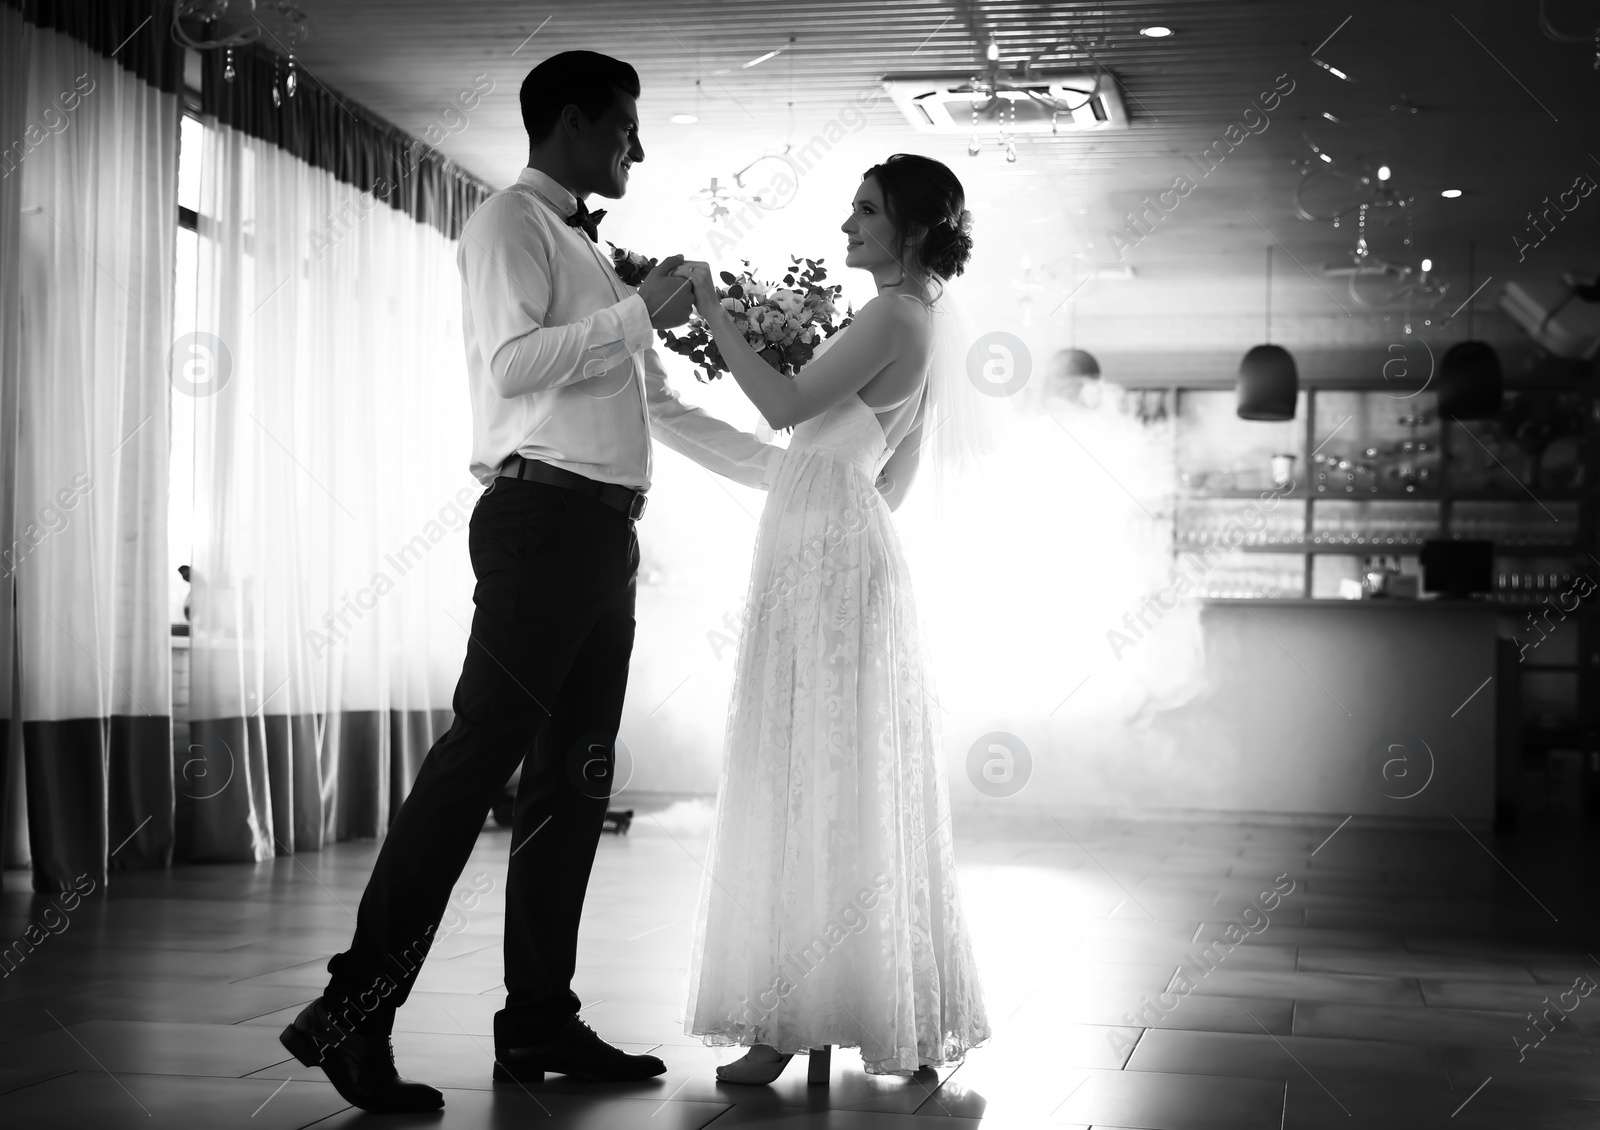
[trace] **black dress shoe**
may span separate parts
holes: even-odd
[[[497,1049],[494,1077],[497,1082],[542,1081],[545,1071],[592,1081],[624,1081],[643,1080],[666,1072],[666,1065],[656,1056],[628,1054],[605,1042],[583,1021],[574,1016],[549,1039],[536,1043]]]
[[[280,1042],[306,1067],[321,1067],[340,1095],[352,1105],[372,1113],[416,1113],[440,1109],[444,1104],[443,1094],[431,1086],[399,1077],[395,1066],[391,1038],[386,1034],[357,1033],[339,1028],[320,998],[308,1005],[280,1035]]]

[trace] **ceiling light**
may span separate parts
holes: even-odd
[[[1421,263],[1421,270],[1425,273],[1432,269],[1433,264],[1431,259],[1423,259]]]
[[[1171,28],[1158,25],[1141,28],[1139,34],[1151,38],[1163,38],[1168,37],[1174,34]]]
[[[1322,115],[1324,118],[1336,124],[1339,124],[1340,120],[1334,115],[1329,112],[1323,111]]]
[[[1390,179],[1391,175],[1390,166],[1384,165],[1377,170],[1377,176],[1380,181],[1386,181]]]
[[[1347,82],[1354,82],[1345,73],[1327,63],[1313,57],[1312,61],[1336,77]]]
[[[773,58],[786,49],[784,46],[780,48],[770,51],[741,64],[741,69],[747,69],[756,66]]]
[[[1326,163],[1333,164],[1333,159],[1328,154],[1319,152],[1317,156]]]
[[[684,125],[697,123],[699,118],[695,115],[686,113],[679,113],[671,116],[670,121],[675,124],[679,124]]]
[[[1463,196],[1463,190],[1452,188],[1443,190],[1440,194],[1443,198],[1450,199],[1455,199]]]

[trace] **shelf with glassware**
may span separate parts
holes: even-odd
[[[1176,486],[1173,529],[1175,566],[1191,578],[1190,590],[1217,603],[1270,607],[1285,623],[1360,608],[1359,630],[1376,632],[1373,655],[1388,655],[1389,641],[1425,641],[1424,651],[1446,653],[1447,623],[1488,613],[1501,643],[1494,684],[1482,693],[1493,701],[1497,726],[1497,797],[1514,812],[1519,783],[1556,750],[1579,751],[1589,796],[1600,793],[1600,547],[1596,547],[1596,480],[1600,475],[1600,412],[1591,393],[1566,387],[1519,387],[1505,391],[1496,420],[1441,419],[1433,390],[1402,398],[1385,389],[1302,388],[1292,422],[1242,421],[1235,417],[1231,389],[1178,389],[1174,401]],[[1422,546],[1431,540],[1492,542],[1491,599],[1436,601],[1419,590]]]
[[[1195,590],[1204,597],[1258,599],[1332,598],[1375,595],[1411,595],[1416,591],[1420,549],[1428,540],[1489,540],[1495,544],[1496,601],[1528,604],[1571,584],[1592,541],[1592,496],[1582,446],[1587,410],[1584,394],[1562,389],[1521,389],[1505,394],[1506,411],[1496,421],[1439,420],[1436,395],[1426,391],[1400,396],[1384,390],[1302,389],[1294,421],[1240,421],[1230,389],[1180,389],[1176,391],[1177,501],[1174,512],[1174,552],[1201,575]]]

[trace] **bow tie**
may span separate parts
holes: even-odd
[[[581,227],[593,242],[598,242],[597,228],[599,223],[607,213],[604,209],[592,212],[588,210],[584,201],[580,198],[577,202],[576,211],[566,218],[566,223],[575,228]]]

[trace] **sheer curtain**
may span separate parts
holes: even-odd
[[[454,239],[271,142],[208,116],[201,180],[197,309],[178,315],[193,331],[179,339],[174,396],[192,397],[194,429],[190,743],[177,781],[181,853],[191,859],[258,860],[344,838],[382,834],[433,739],[449,724],[451,698],[470,624],[473,583],[464,528],[480,489],[467,470],[470,435]]]
[[[21,176],[15,174],[9,151],[0,170],[0,534],[4,540],[0,544],[0,866],[26,866],[28,859],[22,788],[21,718],[17,709],[14,618],[14,569],[5,553],[10,550],[14,521],[14,491],[18,429],[17,406],[20,354],[20,234]],[[31,30],[16,9],[0,5],[0,139],[23,138],[27,107],[27,50],[31,43]]]
[[[109,4],[88,12],[52,8],[27,15],[24,55],[6,59],[5,88],[26,74],[25,124],[20,135],[7,132],[7,216],[0,230],[9,275],[3,287],[6,325],[0,479],[7,497],[1,567],[17,604],[14,625],[0,619],[0,647],[13,656],[24,752],[29,836],[36,889],[61,890],[85,873],[103,884],[107,867],[157,866],[170,858],[173,824],[168,628],[164,603],[167,424],[165,360],[170,330],[179,106],[172,52],[145,28],[133,4]],[[5,96],[7,119],[15,119],[11,94]],[[8,10],[8,32],[21,30]]]

